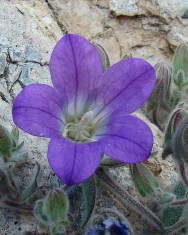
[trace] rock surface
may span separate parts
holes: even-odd
[[[117,16],[120,15],[130,16],[145,15],[146,13],[146,11],[140,6],[139,5],[139,1],[137,0],[130,0],[126,1],[122,0],[111,0],[110,3],[110,9],[115,12],[115,13]]]
[[[0,110],[0,119],[1,123],[10,129],[13,125],[11,113],[12,102],[14,98],[24,86],[37,82],[51,84],[48,66],[51,51],[58,39],[67,32],[81,34],[93,42],[101,44],[108,52],[111,63],[115,63],[121,58],[127,55],[145,58],[153,64],[161,60],[171,61],[173,50],[182,42],[187,42],[188,38],[188,0],[126,0],[48,0],[44,1],[30,0],[1,0],[0,15]],[[24,234],[25,231],[36,231],[38,228],[34,219],[26,217],[15,216],[5,211],[1,217],[0,224],[0,234],[5,235],[17,235]],[[45,170],[44,182],[49,177],[51,170],[49,169],[46,157],[48,141],[43,139],[31,136],[23,132],[21,132],[27,148],[33,158],[38,160]],[[172,182],[177,177],[174,173],[174,164],[171,162],[161,162],[159,157],[161,149],[161,141],[162,137],[160,131],[151,125],[156,137],[156,151],[158,154],[152,162],[161,165],[163,171],[160,176],[161,181],[167,178]],[[126,169],[112,171],[123,186],[129,179]]]

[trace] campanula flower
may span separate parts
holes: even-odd
[[[59,40],[52,53],[49,66],[53,85],[53,87],[43,84],[33,84],[25,87],[15,99],[13,105],[13,120],[18,127],[35,136],[46,137],[51,139],[48,150],[48,161],[53,170],[56,174],[65,184],[70,185],[77,184],[83,181],[94,173],[104,154],[116,160],[126,163],[137,163],[145,161],[149,156],[152,148],[153,140],[152,134],[148,126],[142,121],[130,114],[142,106],[151,94],[156,81],[154,69],[149,63],[142,59],[138,58],[131,58],[118,62],[105,71],[102,65],[101,58],[95,46],[81,36],[72,34],[68,34]]]
[[[133,235],[128,226],[126,223],[113,219],[110,218],[110,219],[105,220],[103,223],[96,225],[90,228],[88,235]]]

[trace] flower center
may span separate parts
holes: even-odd
[[[97,140],[97,135],[96,135],[101,129],[103,125],[104,119],[104,117],[101,117],[95,118],[95,112],[93,111],[89,111],[85,113],[84,113],[81,118],[75,118],[75,120],[68,122],[67,123],[64,127],[63,134],[64,137],[73,141],[76,142],[82,143],[87,142],[93,142]]]

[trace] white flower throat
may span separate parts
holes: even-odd
[[[70,121],[67,121],[65,127],[64,125],[63,136],[66,138],[72,140],[72,141],[81,143],[86,142],[93,142],[97,140],[97,134],[101,133],[102,129],[103,129],[104,123],[106,119],[104,115],[103,118],[101,115],[97,116],[96,117],[96,112],[91,110],[84,113],[81,117],[82,118],[74,118],[74,120],[69,122]]]

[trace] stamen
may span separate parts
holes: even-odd
[[[106,118],[106,113],[104,116],[104,114],[97,117],[95,117],[95,111],[93,110],[91,110],[82,115],[80,119],[77,118],[70,122],[66,124],[63,131],[63,135],[64,137],[73,141],[81,143],[86,142],[92,142],[97,140],[96,135],[96,134],[99,130],[99,128],[104,126],[104,122]]]

